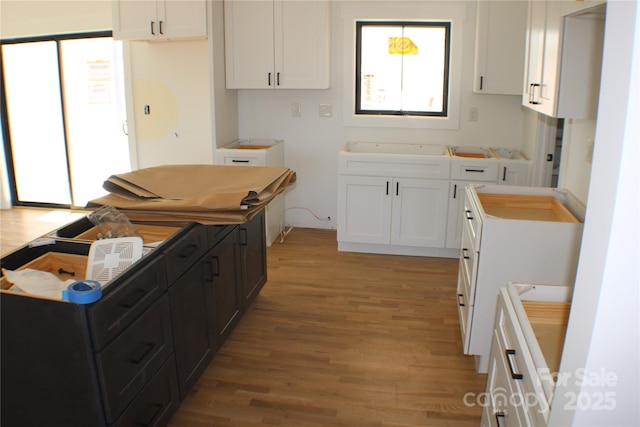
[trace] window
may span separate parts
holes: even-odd
[[[448,117],[448,113],[450,38],[451,26],[450,22],[383,22],[357,21],[356,26],[356,115],[387,115]]]

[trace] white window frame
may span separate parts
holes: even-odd
[[[345,6],[342,11],[344,52],[343,63],[343,122],[345,126],[360,127],[378,127],[401,128],[430,129],[459,129],[460,119],[461,78],[463,23],[467,9],[461,4],[426,2],[409,2],[414,12],[409,18],[405,12],[399,13],[392,2],[372,2],[373,7],[363,14],[362,10]],[[428,116],[388,116],[355,114],[356,96],[356,21],[386,21],[425,21],[432,22],[442,21],[451,23],[449,86],[449,97],[448,116],[444,117]]]

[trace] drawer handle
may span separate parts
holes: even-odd
[[[473,220],[474,218],[469,214],[473,213],[469,210],[465,210],[465,215],[467,220]]]
[[[66,274],[73,277],[74,275],[75,277],[75,272],[71,271],[67,271],[62,268],[59,268],[57,271],[59,275]]]
[[[129,361],[134,364],[138,364],[143,361],[150,352],[154,349],[156,345],[153,343],[145,343],[130,357]]]
[[[120,306],[127,308],[130,308],[136,305],[142,298],[147,292],[143,289],[137,289],[128,295],[120,302]]]
[[[500,419],[503,418],[505,418],[507,414],[503,411],[496,411],[495,413],[496,423],[498,427],[502,426],[501,425]]]
[[[212,257],[213,262],[211,263],[212,271],[214,277],[218,277],[220,275],[219,258],[217,257]]]
[[[247,246],[248,244],[248,232],[246,228],[240,228],[240,245],[243,246]]]
[[[463,297],[463,294],[458,294],[457,297],[459,306],[462,307],[466,306],[465,305],[464,303],[460,301],[460,298]]]
[[[179,254],[178,257],[184,259],[190,258],[195,252],[197,250],[198,246],[199,245],[193,244],[189,244],[185,249],[185,251]]]
[[[512,378],[518,380],[522,380],[523,378],[523,374],[514,372],[513,365],[511,360],[511,356],[515,356],[517,350],[513,349],[506,349],[505,352],[511,375]]]
[[[242,160],[232,159],[232,163],[248,163],[251,161],[247,160]]]
[[[463,259],[470,259],[470,257],[466,255],[466,251],[469,249],[466,248],[462,248],[462,251]]]
[[[482,173],[486,171],[483,169],[473,169],[465,168],[465,172],[467,172]]]
[[[388,180],[386,183],[386,195],[389,195],[389,189],[390,183]]]
[[[503,175],[502,180],[503,182],[506,181],[507,172],[507,168],[506,165],[503,169]]]
[[[142,421],[138,421],[135,426],[142,427],[146,427],[151,426],[157,417],[161,412],[164,406],[163,404],[155,403],[151,403],[145,410],[142,417]]]

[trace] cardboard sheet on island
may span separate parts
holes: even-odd
[[[243,223],[249,219],[296,180],[295,172],[285,167],[278,167],[211,165],[164,165],[111,176],[105,182],[103,186],[111,194],[92,200],[87,204],[87,208],[111,205],[120,210],[132,220],[137,221],[168,222],[197,222],[205,224],[220,224]]]

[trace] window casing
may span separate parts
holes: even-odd
[[[449,90],[451,23],[444,21],[440,22],[412,21],[356,21],[356,38],[355,115],[374,116],[412,116],[449,117]]]

